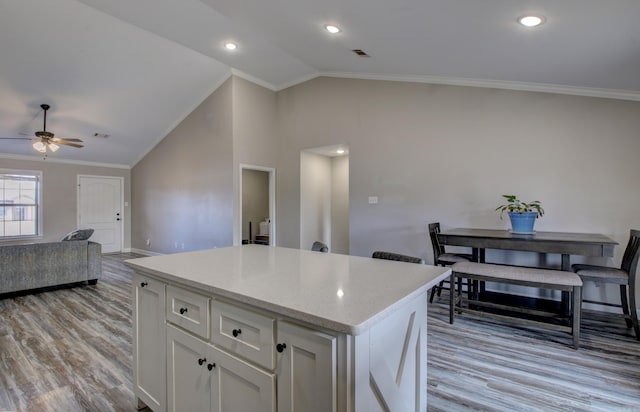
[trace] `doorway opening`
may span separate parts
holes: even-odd
[[[240,181],[239,185],[240,199],[240,211],[239,238],[242,244],[276,245],[275,232],[275,168],[247,165],[240,165]]]
[[[349,254],[349,147],[343,144],[308,149],[301,151],[300,166],[300,248],[309,250],[315,240],[327,244],[331,253]]]

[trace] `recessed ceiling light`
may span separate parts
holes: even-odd
[[[325,28],[329,33],[334,34],[341,32],[341,29],[338,27],[334,25],[325,25]]]
[[[227,50],[236,50],[237,46],[235,43],[231,42],[228,42],[224,45]]]
[[[519,23],[525,26],[530,27],[535,27],[543,23],[543,18],[538,16],[532,15],[527,15],[529,16],[524,16],[518,19]]]
[[[343,149],[339,149],[335,152],[338,154],[344,154],[345,152],[345,150]]]

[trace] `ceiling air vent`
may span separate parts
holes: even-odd
[[[111,135],[108,134],[95,132],[93,136],[99,138],[107,138]]]
[[[367,53],[360,49],[353,49],[352,51],[357,55],[361,57],[370,57]]]

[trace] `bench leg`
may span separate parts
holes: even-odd
[[[453,271],[452,270],[449,280],[450,284],[449,303],[449,315],[450,324],[453,324],[454,320],[454,309],[456,290],[455,276]]]
[[[579,342],[581,319],[581,310],[582,298],[581,294],[582,288],[581,286],[573,286],[573,299],[572,324],[573,346],[577,350],[579,346]]]

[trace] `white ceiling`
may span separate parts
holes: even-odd
[[[634,0],[481,0],[83,0],[5,0],[0,7],[0,137],[21,137],[42,129],[41,103],[51,104],[46,127],[59,137],[82,138],[86,147],[79,149],[64,147],[48,158],[132,166],[233,72],[276,91],[319,75],[413,81],[554,92],[640,101],[640,1]],[[21,156],[37,156],[27,140],[0,140],[0,153]],[[517,17],[530,13],[542,14],[547,21],[535,30],[517,24]],[[337,35],[329,35],[322,27],[331,22],[344,30]],[[240,46],[230,53],[221,46],[230,39]],[[360,48],[372,56],[364,59],[350,52]],[[106,139],[92,137],[97,132],[111,135]]]

